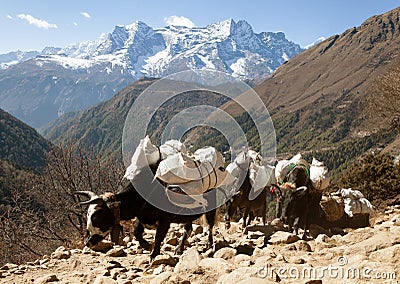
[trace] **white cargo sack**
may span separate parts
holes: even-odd
[[[244,180],[249,166],[250,161],[250,157],[243,151],[237,155],[233,162],[230,163],[226,168],[226,170],[231,176],[235,178],[235,181],[233,185],[233,191],[230,196],[237,195],[235,194],[239,193],[240,187]]]
[[[369,216],[374,216],[375,212],[373,206],[364,196],[361,192],[357,190],[353,190],[350,188],[346,189],[341,189],[339,192],[342,196],[344,199],[344,204],[345,208],[344,209],[346,213],[349,217],[353,217],[356,214],[362,214],[367,213],[371,215]]]
[[[185,193],[190,189],[195,190],[198,194],[203,193],[209,189],[219,187],[220,185],[229,183],[233,185],[234,179],[225,169],[223,156],[214,147],[206,147],[198,150],[191,156],[181,153],[177,153],[169,156],[160,162],[157,172],[155,177],[170,185],[179,185]],[[185,184],[183,187],[180,185]]]
[[[249,195],[249,200],[252,200],[256,198],[262,190],[264,190],[267,186],[271,186],[272,183],[276,184],[275,173],[275,167],[267,165],[266,166],[262,165],[260,166],[252,163],[250,166],[249,175],[250,183],[252,186],[252,190]]]
[[[145,138],[141,139],[139,144],[136,149],[131,159],[131,164],[127,168],[124,177],[129,180],[133,179],[140,169],[147,165],[155,165],[160,159],[160,153],[158,147],[152,144],[148,135]]]
[[[282,184],[283,180],[288,173],[290,168],[290,161],[288,160],[279,160],[275,167],[275,177],[278,182]]]
[[[282,184],[284,179],[289,172],[292,164],[297,164],[302,160],[302,156],[301,153],[298,153],[289,160],[279,160],[275,167],[275,178],[278,183]]]
[[[358,199],[364,198],[364,195],[358,190],[353,190],[352,188],[348,188],[346,189],[341,189],[339,192],[340,194],[343,198]]]
[[[169,156],[180,152],[186,154],[187,154],[187,150],[183,143],[178,140],[169,140],[167,141],[159,147],[159,148],[161,155],[161,159],[163,160],[167,158]]]
[[[313,158],[310,168],[310,179],[314,188],[318,191],[321,192],[329,186],[330,180],[328,169],[324,164],[324,163],[317,160],[317,159]]]

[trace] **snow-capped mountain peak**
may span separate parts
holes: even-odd
[[[142,77],[161,77],[188,69],[196,70],[211,69],[225,72],[242,79],[259,79],[267,77],[284,62],[302,51],[299,45],[287,40],[283,32],[272,32],[254,33],[250,24],[243,20],[236,22],[232,19],[226,20],[200,27],[170,25],[162,28],[153,28],[140,21],[125,25],[115,26],[112,32],[101,34],[96,40],[77,43],[60,48],[46,47],[40,52],[23,53],[17,52],[0,56],[0,74],[0,96],[3,108],[35,127],[39,127],[60,115],[67,112],[87,107],[109,98],[124,87]]]
[[[186,69],[197,69],[210,68],[225,72],[246,79],[257,79],[268,76],[285,61],[302,51],[300,46],[287,40],[283,33],[265,33],[255,34],[250,24],[243,20],[236,22],[231,18],[202,27],[188,27],[171,25],[163,28],[154,29],[141,21],[136,21],[128,25],[117,25],[111,33],[101,35],[97,40],[82,42],[61,48],[45,48],[40,55],[36,60],[48,62],[52,61],[66,68],[85,69],[102,64],[111,73],[113,68],[120,67],[135,78],[144,76],[155,77],[161,77],[174,72]]]

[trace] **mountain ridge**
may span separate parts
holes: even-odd
[[[97,40],[78,43],[62,48],[47,47],[35,57],[0,71],[0,107],[32,126],[38,129],[64,113],[90,107],[111,97],[120,90],[142,77],[162,77],[188,69],[211,69],[225,72],[244,80],[265,78],[288,59],[303,51],[299,45],[287,40],[282,32],[275,33],[271,32],[254,33],[251,26],[244,20],[236,22],[231,19],[203,27],[192,28],[176,26],[171,26],[155,29],[140,21],[124,26],[116,26],[111,33],[101,35]]]

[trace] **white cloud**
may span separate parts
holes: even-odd
[[[7,15],[6,18],[12,20],[14,19],[11,15]]]
[[[73,24],[74,26],[78,26],[78,25],[75,21]]]
[[[167,25],[179,26],[183,26],[191,28],[196,26],[195,25],[190,19],[182,16],[171,16],[169,17],[165,17],[164,20],[165,21]]]
[[[27,14],[20,14],[16,16],[20,19],[25,20],[31,25],[33,25],[39,28],[47,29],[52,28],[57,28],[57,25],[55,24],[51,24],[44,20],[35,18],[31,15]]]
[[[92,16],[88,13],[86,12],[81,12],[81,15],[86,18],[90,19],[91,17]]]

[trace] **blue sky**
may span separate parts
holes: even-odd
[[[53,0],[18,0],[6,1],[2,0],[0,11],[0,54],[16,50],[41,50],[47,46],[63,47],[69,44],[77,43],[82,41],[95,40],[103,33],[111,33],[115,25],[126,25],[140,20],[155,28],[163,27],[172,21],[182,19],[199,27],[230,18],[236,21],[244,19],[251,24],[255,32],[270,31],[283,31],[288,39],[303,46],[313,42],[320,37],[328,37],[335,34],[339,34],[352,27],[358,26],[365,20],[371,16],[383,13],[399,6],[398,0],[276,0],[250,0],[246,1],[224,0],[181,1],[177,0],[158,1],[146,0],[107,0],[71,0],[67,1]],[[174,16],[188,18],[176,18]]]

